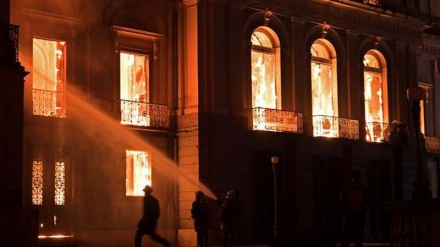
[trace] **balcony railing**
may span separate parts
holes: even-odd
[[[440,137],[433,137],[425,136],[425,141],[426,149],[428,153],[440,154]]]
[[[133,101],[125,100],[117,100],[117,108],[120,114],[121,123],[127,125],[132,125],[148,127],[161,128],[169,128],[169,111],[168,106],[164,105],[154,104],[142,102]]]
[[[62,118],[66,117],[65,101],[64,94],[65,93],[53,91],[33,89],[33,115],[36,115],[52,117],[58,117]]]
[[[249,126],[251,130],[260,130],[267,131],[284,132],[303,133],[303,117],[301,113],[272,109],[262,108],[261,107],[250,109]]]
[[[366,141],[369,142],[378,142],[376,143],[383,142],[387,140],[388,140],[391,133],[390,124],[386,123],[376,122],[367,122],[365,123]]]
[[[18,59],[18,51],[19,31],[19,27],[15,25],[0,23],[0,65],[15,65],[19,62]]]
[[[330,116],[317,115],[312,117],[313,123],[313,136],[318,137],[346,138],[348,139],[357,140],[359,139],[359,120],[348,119]]]

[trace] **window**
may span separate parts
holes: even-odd
[[[32,168],[32,205],[42,205],[43,203],[43,162],[41,161],[33,161]]]
[[[44,189],[44,172],[43,174],[44,168],[43,161],[39,160],[34,160],[32,164],[32,205],[43,205],[44,192],[43,187]],[[66,172],[65,163],[62,161],[57,161],[54,165],[54,190],[53,188],[54,205],[65,205],[66,191]]]
[[[373,142],[382,142],[386,137],[386,131],[388,128],[388,111],[387,90],[386,67],[385,61],[381,53],[376,50],[370,50],[365,54],[363,62],[364,64],[364,87],[365,111],[366,133],[366,141]]]
[[[121,123],[125,124],[143,126],[150,126],[150,121],[147,104],[149,100],[148,90],[149,86],[149,55],[142,55],[124,52],[120,52],[120,83],[121,115]]]
[[[251,40],[252,45],[251,52],[252,113],[250,124],[252,130],[279,131],[298,129],[296,122],[296,116],[292,113],[281,111],[281,87],[280,44],[278,37],[273,30],[267,27],[259,27],[252,33]]]
[[[152,176],[151,162],[150,157],[148,152],[140,151],[126,150],[126,196],[144,196],[143,190],[146,185],[151,185],[152,181]]]
[[[281,109],[281,90],[279,42],[275,33],[270,29],[266,27],[258,27],[253,33],[251,38],[252,46],[251,54],[252,84],[252,108],[263,107],[261,108],[277,109]]]
[[[334,118],[338,116],[337,93],[337,75],[336,64],[337,60],[333,46],[325,39],[318,39],[311,45],[311,75],[312,105],[312,109],[314,132],[314,136],[337,137],[339,134],[338,120]]]
[[[35,38],[33,40],[33,114],[36,115],[62,118],[66,117],[65,95],[66,77],[66,68],[65,64],[66,58],[66,45],[64,41],[54,41]]]

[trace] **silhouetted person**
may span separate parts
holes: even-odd
[[[210,215],[209,214],[209,209],[204,193],[201,191],[197,191],[195,194],[195,200],[192,204],[191,211],[191,216],[194,220],[194,224],[195,230],[197,234],[197,239],[198,247],[208,247],[208,241],[209,219]]]
[[[368,193],[366,188],[360,180],[361,174],[359,170],[353,170],[350,183],[341,191],[340,199],[343,207],[344,207],[344,217],[343,221],[342,234],[341,247],[348,247],[350,242],[354,242],[356,247],[362,247],[363,241],[363,236],[365,220],[365,211],[367,203],[367,199]]]
[[[241,203],[237,201],[236,196],[236,191],[231,190],[226,193],[226,199],[221,205],[219,218],[220,222],[220,227],[222,231],[222,243],[221,247],[233,246],[235,240],[238,227],[239,220],[241,212]]]
[[[143,235],[149,235],[154,241],[162,244],[163,246],[168,247],[169,243],[167,240],[156,234],[157,221],[160,215],[160,210],[159,203],[157,199],[151,195],[152,191],[151,187],[147,185],[143,190],[145,193],[143,211],[143,216],[138,224],[138,229],[135,235],[135,247],[142,247],[142,239]]]

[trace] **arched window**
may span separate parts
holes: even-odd
[[[252,130],[280,131],[279,126],[280,124],[277,117],[277,110],[281,110],[281,77],[280,73],[281,69],[280,62],[280,43],[278,38],[274,31],[267,27],[258,27],[253,31],[251,38],[252,47],[251,50],[251,67],[252,89]]]
[[[251,37],[252,48],[251,51],[252,100],[252,108],[281,109],[281,93],[280,58],[280,51],[278,38],[274,31],[267,27],[258,27],[253,33]]]
[[[338,107],[337,103],[338,99],[337,90],[337,67],[336,62],[337,62],[335,50],[331,43],[324,39],[318,39],[311,45],[311,80],[312,102],[312,110],[313,120],[314,136],[337,137],[339,134],[337,121],[336,117],[338,116]]]
[[[382,142],[386,137],[386,133],[388,118],[388,104],[387,97],[388,93],[387,88],[387,73],[385,60],[382,54],[376,50],[369,50],[365,55],[363,60],[364,68],[364,87],[365,111],[366,133],[366,141],[375,142]]]

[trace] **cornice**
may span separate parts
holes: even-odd
[[[337,29],[349,29],[367,33],[379,33],[383,36],[392,39],[397,38],[411,40],[420,40],[421,34],[424,24],[420,19],[403,15],[385,10],[379,7],[366,5],[361,3],[351,2],[350,4],[338,1],[310,0],[305,1],[303,0],[269,0],[265,1],[247,0],[230,0],[244,4],[249,8],[261,11],[268,7],[275,15],[291,18],[302,19],[310,22],[321,23],[325,21]]]

